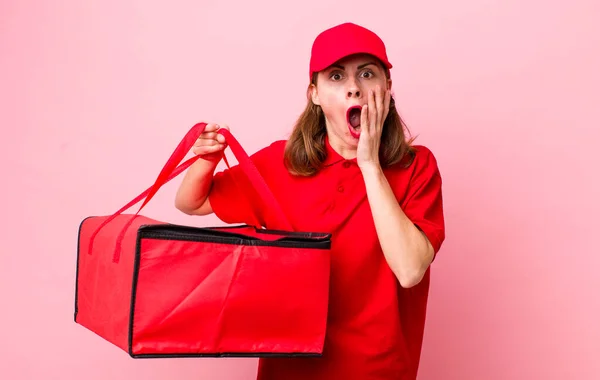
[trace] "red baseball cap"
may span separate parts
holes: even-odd
[[[311,54],[309,74],[311,80],[313,73],[318,72],[325,69],[339,60],[347,56],[360,53],[370,54],[378,58],[388,69],[392,69],[392,65],[388,60],[385,45],[381,38],[370,30],[353,23],[344,23],[328,29],[322,32],[318,35],[313,43]]]

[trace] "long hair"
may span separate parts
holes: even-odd
[[[314,104],[309,95],[306,107],[299,117],[285,146],[284,161],[287,169],[292,175],[305,176],[312,176],[319,171],[326,157],[325,137],[327,133],[324,114],[320,106]],[[393,96],[390,101],[389,112],[383,126],[379,155],[380,164],[384,169],[402,161],[409,167],[414,157],[414,149],[411,145],[414,139],[406,139],[410,132],[397,111]],[[316,72],[312,79],[312,84],[316,83]],[[389,79],[389,73],[387,69],[385,74]]]

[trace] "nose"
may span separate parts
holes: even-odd
[[[347,95],[349,99],[350,98],[360,98],[360,90],[356,89],[351,89],[353,90],[349,90]]]
[[[361,92],[360,88],[355,80],[352,80],[349,84],[347,91],[347,97],[350,98],[360,98],[361,96]]]

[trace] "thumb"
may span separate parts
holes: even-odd
[[[225,135],[224,137],[221,133],[217,133],[216,139],[219,143],[224,144],[226,143]],[[217,126],[217,132],[221,129],[225,129],[230,132],[230,128],[225,124],[221,124]]]

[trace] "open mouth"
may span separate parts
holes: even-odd
[[[361,113],[362,107],[359,105],[350,107],[347,111],[347,115],[346,113],[348,127],[350,132],[353,137],[358,139],[360,135],[361,123]]]

